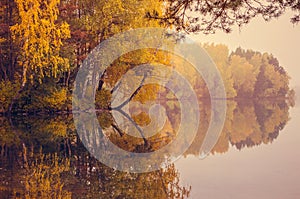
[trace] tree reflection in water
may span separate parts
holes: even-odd
[[[173,164],[166,168],[154,172],[139,174],[134,174],[117,171],[102,164],[98,161],[91,157],[77,137],[74,130],[71,117],[60,117],[56,118],[28,118],[28,120],[23,120],[13,119],[13,127],[6,118],[1,118],[1,132],[10,136],[2,136],[1,139],[1,189],[4,194],[11,197],[40,198],[141,198],[179,198],[184,198],[189,196],[191,187],[184,187],[179,184],[179,175]],[[66,129],[66,133],[60,133]],[[19,141],[13,143],[14,139]]]
[[[102,164],[90,155],[77,136],[71,115],[51,118],[32,117],[28,118],[1,118],[0,139],[1,152],[0,163],[1,192],[5,195],[15,198],[121,198],[188,198],[192,187],[181,185],[178,172],[173,163],[164,169],[153,172],[138,174],[117,171]],[[226,123],[220,137],[210,154],[226,153],[231,145],[240,150],[246,147],[252,147],[273,142],[289,120],[289,106],[284,100],[274,101],[267,100],[263,101],[232,101],[228,100]],[[184,155],[199,155],[199,150],[209,122],[210,108],[208,101],[200,104],[201,110],[201,125],[193,143]],[[172,140],[174,136],[172,129],[177,128],[176,123],[177,118],[171,110],[170,118],[162,132],[149,140],[148,149],[155,150],[162,147]],[[130,141],[130,137],[123,137],[112,131],[106,135],[117,145],[129,151],[140,152],[144,150],[143,141],[138,139]],[[107,124],[111,117],[99,114],[97,119],[102,123]],[[105,126],[106,132],[113,127]]]

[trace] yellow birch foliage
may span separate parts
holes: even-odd
[[[16,0],[20,18],[20,22],[11,27],[12,36],[14,40],[21,48],[21,55],[18,62],[23,69],[22,86],[27,82],[28,78],[32,81],[35,79],[40,82],[46,76],[56,77],[59,72],[64,71],[68,68],[68,60],[61,57],[59,53],[63,40],[70,37],[69,25],[66,23],[57,24],[56,22],[59,14],[58,7],[60,0]]]

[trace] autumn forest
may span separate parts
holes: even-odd
[[[144,1],[137,3],[133,1],[104,1],[98,2],[93,0],[73,1],[56,0],[48,1],[33,0],[29,1],[22,0],[10,1],[1,1],[0,20],[1,29],[0,34],[0,90],[1,94],[0,103],[0,109],[2,113],[33,112],[54,112],[71,110],[71,95],[73,83],[81,63],[92,49],[105,39],[117,33],[134,28],[145,27],[167,27],[168,23],[147,16],[145,14],[154,10],[159,13],[164,12],[160,0]],[[226,89],[227,98],[270,98],[279,97],[283,98],[294,95],[289,88],[289,76],[276,58],[270,54],[257,52],[240,48],[230,53],[226,46],[214,44],[202,44],[213,59],[221,73]],[[118,63],[118,71],[126,72],[129,67],[127,58],[126,62]],[[130,58],[132,61],[131,65],[137,64],[136,55],[132,54]],[[204,91],[199,91],[201,96],[207,96]],[[147,61],[151,64],[151,60],[140,59],[140,61]],[[152,61],[159,61],[157,56]]]
[[[194,140],[184,153],[182,157],[197,157],[210,123],[212,113],[210,91],[204,78],[187,62],[168,52],[151,48],[132,51],[121,56],[108,66],[99,78],[95,94],[95,102],[97,121],[103,131],[103,135],[96,132],[94,121],[87,119],[83,127],[83,139],[79,136],[74,123],[74,114],[72,104],[76,103],[72,95],[77,74],[89,54],[102,42],[119,33],[138,28],[156,27],[170,29],[180,43],[186,40],[184,34],[200,33],[211,34],[221,30],[229,34],[233,25],[242,26],[250,22],[255,16],[262,16],[266,21],[280,16],[287,8],[295,12],[290,21],[295,24],[300,21],[298,12],[300,8],[299,1],[285,1],[273,0],[263,4],[250,0],[240,1],[133,0],[0,0],[0,192],[9,198],[188,198],[193,187],[181,184],[180,174],[173,163],[162,169],[150,172],[140,173],[122,172],[103,164],[90,154],[84,143],[91,139],[97,145],[104,134],[113,143],[126,151],[138,153],[149,153],[162,148],[172,142],[180,126],[181,118],[181,106],[175,94],[169,89],[157,84],[142,85],[145,75],[140,85],[121,108],[127,106],[131,118],[130,122],[139,130],[152,122],[147,108],[155,103],[162,105],[167,113],[164,125],[156,135],[146,138],[137,138],[129,135],[119,126],[114,117],[112,103],[120,79],[126,74],[130,74],[136,66],[145,64],[152,65],[163,64],[183,74],[191,86],[199,103],[200,121]],[[227,110],[223,128],[214,147],[209,151],[209,155],[228,153],[231,148],[241,151],[246,148],[273,143],[277,138],[290,119],[289,112],[295,105],[295,92],[290,85],[290,76],[278,58],[267,52],[259,52],[254,49],[245,49],[241,46],[233,50],[224,44],[197,42],[195,42],[204,49],[213,61],[222,78],[226,95],[225,99],[215,99],[225,101]],[[216,82],[217,75],[210,75],[209,82]],[[221,86],[215,83],[213,89],[221,92]],[[184,47],[189,51],[191,47],[188,42]],[[174,84],[180,88],[179,81]],[[190,124],[188,119],[186,126]]]

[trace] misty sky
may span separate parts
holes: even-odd
[[[296,103],[296,108],[292,109],[290,115],[291,119],[277,140],[271,145],[262,145],[258,147],[248,148],[239,151],[231,147],[229,151],[225,154],[219,154],[207,157],[204,162],[195,157],[190,156],[184,159],[183,158],[176,162],[176,167],[179,171],[181,175],[181,183],[192,186],[191,198],[242,198],[246,199],[259,198],[299,198],[299,182],[300,176],[299,169],[299,144],[300,88],[300,25],[294,25],[290,23],[290,18],[291,14],[287,14],[277,19],[265,23],[260,17],[255,19],[241,29],[235,28],[232,33],[227,34],[220,31],[213,35],[205,36],[201,34],[194,36],[199,42],[212,42],[217,44],[222,43],[228,46],[230,50],[234,50],[239,46],[245,49],[250,49],[261,52],[272,53],[279,61],[280,65],[284,67],[292,78],[291,83],[291,87],[296,89],[296,93],[298,100]]]
[[[291,83],[292,88],[298,87],[295,89],[300,91],[300,80],[299,76],[300,72],[300,24],[296,25],[290,24],[290,19],[291,13],[288,13],[276,19],[274,19],[269,22],[265,22],[261,17],[254,19],[248,24],[242,27],[240,30],[236,27],[233,29],[232,33],[228,34],[218,31],[216,34],[207,36],[202,34],[192,36],[198,41],[203,42],[213,42],[217,44],[222,43],[228,46],[230,50],[234,50],[239,46],[245,49],[250,49],[261,52],[265,52],[272,53],[279,61],[280,65],[284,67],[292,78]]]

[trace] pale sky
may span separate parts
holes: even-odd
[[[182,185],[192,185],[191,198],[201,198],[226,199],[237,198],[250,199],[254,198],[263,199],[269,198],[276,199],[286,198],[293,199],[300,198],[300,193],[299,188],[300,178],[299,167],[300,163],[299,158],[300,153],[299,146],[300,135],[299,128],[300,106],[290,110],[290,115],[291,119],[279,136],[272,144],[262,145],[251,148],[245,148],[241,152],[231,147],[227,153],[208,156],[205,160],[201,160],[196,157],[190,156],[187,158],[182,158],[176,162],[176,167],[179,171]],[[279,61],[280,65],[284,67],[292,78],[291,83],[291,87],[296,89],[299,97],[300,91],[300,26],[291,24],[289,19],[291,15],[286,14],[278,19],[269,22],[265,22],[261,19],[257,19],[253,20],[239,31],[236,27],[231,35],[219,32],[214,35],[205,36],[201,35],[194,36],[197,41],[206,42],[223,43],[233,50],[240,46],[244,49],[251,49],[256,51],[272,53]]]
[[[220,43],[224,44],[228,46],[230,50],[234,50],[239,46],[245,49],[251,49],[257,51],[270,53],[274,55],[279,61],[280,65],[284,67],[292,78],[291,83],[292,88],[296,87],[300,88],[300,80],[299,76],[300,72],[300,24],[294,25],[290,23],[290,19],[291,13],[288,13],[276,19],[274,19],[269,22],[265,22],[261,17],[251,20],[250,23],[242,27],[240,30],[236,27],[233,29],[232,33],[228,34],[218,31],[216,34],[207,36],[202,34],[194,35],[193,38],[201,42],[213,42],[217,44]]]

